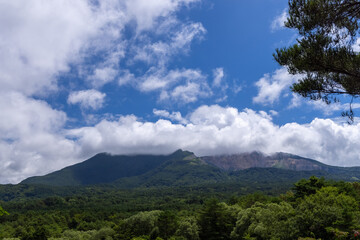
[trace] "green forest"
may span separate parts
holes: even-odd
[[[261,192],[255,187],[249,186],[247,194],[241,194],[242,190],[239,186],[206,185],[194,187],[181,187],[122,190],[103,186],[91,186],[72,188],[49,188],[44,186],[16,185],[3,185],[0,189],[0,194],[5,201],[0,202],[4,210],[0,220],[0,239],[9,239],[37,240],[46,239],[105,239],[144,240],[157,239],[188,240],[252,239],[360,239],[360,182],[329,181],[323,178],[311,177],[297,182],[286,192],[279,194],[277,184],[272,184]]]

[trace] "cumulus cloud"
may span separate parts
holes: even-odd
[[[2,35],[0,46],[0,76],[1,91],[7,91],[16,90],[26,94],[33,94],[46,89],[52,89],[56,88],[56,80],[54,75],[60,72],[68,70],[68,63],[76,59],[85,40],[94,35],[97,25],[92,18],[92,11],[87,5],[86,1],[58,1],[54,2],[48,1],[1,1],[0,13],[1,17],[0,28]]]
[[[165,110],[163,110],[153,109],[153,111],[154,115],[165,118],[184,124],[188,123],[188,121],[184,118],[182,116],[180,112],[173,112],[171,113]]]
[[[207,85],[208,84],[201,84],[193,82],[188,82],[184,85],[181,85],[176,87],[170,94],[171,98],[179,102],[186,103],[194,102],[198,100],[199,97],[206,97],[211,95],[211,92]]]
[[[271,30],[274,31],[278,30],[284,27],[285,27],[285,22],[286,22],[288,17],[288,13],[287,9],[283,9],[285,10],[273,20],[271,24]]]
[[[272,73],[274,75],[266,74],[259,80],[254,84],[258,87],[259,91],[257,96],[253,98],[253,102],[265,105],[270,105],[279,100],[280,97],[285,89],[302,77],[299,75],[293,75],[289,74],[286,68],[281,68]]]
[[[282,151],[316,159],[328,164],[343,165],[360,165],[358,161],[360,154],[356,146],[360,139],[360,124],[354,125],[340,124],[328,119],[314,119],[310,124],[303,124],[291,123],[280,126],[273,123],[271,116],[263,112],[256,112],[250,109],[239,111],[237,108],[214,106],[201,106],[188,116],[186,124],[177,124],[167,120],[161,119],[155,122],[145,122],[138,119],[134,115],[120,117],[119,121],[110,121],[104,120],[95,126],[70,130],[69,135],[76,137],[81,150],[93,153],[104,151],[119,154],[144,153],[169,153],[179,148],[193,151],[198,155],[225,154],[246,152],[255,150],[270,153]],[[160,115],[170,116],[165,112],[156,112]]]
[[[27,97],[22,94],[13,92],[0,95],[0,170],[2,174],[0,176],[0,182],[5,183],[11,182],[15,183],[26,177],[43,173],[55,170],[59,168],[78,161],[76,145],[70,140],[64,137],[63,132],[64,125],[67,119],[66,114],[60,111],[54,110],[44,101],[36,100]]]
[[[100,109],[103,105],[106,94],[93,89],[89,89],[91,90],[85,90],[81,91],[71,92],[68,98],[67,102],[70,104],[78,104],[84,109],[90,109],[90,108],[95,110]]]
[[[223,107],[216,105],[209,106],[205,105],[196,109],[186,117],[182,117],[180,113],[154,109],[154,114],[171,120],[161,119],[154,122],[141,120],[133,115],[122,116],[117,119],[105,119],[93,126],[63,130],[67,118],[63,112],[54,110],[43,101],[33,100],[21,95],[13,93],[5,98],[1,95],[0,130],[0,158],[1,182],[17,182],[26,177],[43,174],[90,157],[98,152],[107,152],[115,154],[137,154],[141,153],[166,154],[180,148],[192,151],[199,156],[207,155],[239,153],[253,151],[261,151],[267,153],[280,152],[287,152],[319,160],[325,163],[344,166],[359,165],[360,151],[357,146],[360,139],[360,123],[350,125],[328,119],[315,119],[307,124],[290,123],[283,125],[274,124],[270,115],[262,111],[256,112],[250,109],[239,110],[232,107]]]

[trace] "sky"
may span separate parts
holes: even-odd
[[[305,99],[290,92],[290,86],[302,77],[288,74],[286,69],[276,64],[272,55],[276,49],[292,45],[296,42],[297,32],[283,27],[287,14],[287,1],[279,0],[62,0],[55,1],[35,0],[0,0],[0,183],[17,183],[30,176],[45,174],[82,161],[100,152],[108,152],[112,154],[168,154],[178,149],[191,151],[200,156],[260,151],[265,153],[286,152],[315,159],[324,163],[339,166],[360,166],[360,123],[349,124],[340,114],[349,107],[345,102],[330,105]],[[355,115],[359,104],[354,102]]]

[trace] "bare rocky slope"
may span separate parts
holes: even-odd
[[[250,168],[277,168],[298,171],[315,171],[313,170],[328,171],[334,167],[326,165],[314,160],[286,153],[276,153],[272,155],[266,155],[260,152],[253,152],[251,153],[247,153],[228,155],[211,156],[201,157],[207,163],[214,166],[227,171],[235,171],[242,170]]]

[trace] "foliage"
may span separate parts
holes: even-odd
[[[15,198],[11,197],[11,186],[6,186],[11,201],[2,201],[0,204],[12,214],[0,217],[0,239],[14,238],[21,239],[61,239],[66,240],[77,239],[134,240],[195,240],[228,239],[297,239],[301,237],[305,239],[359,239],[353,236],[360,230],[360,186],[358,182],[353,183],[329,181],[320,178],[312,177],[295,183],[293,191],[279,197],[266,195],[271,191],[278,194],[279,184],[270,183],[266,186],[247,182],[249,191],[241,184],[225,184],[203,185],[187,187],[122,190],[100,186],[91,186],[85,188],[62,190],[58,194],[36,198],[33,194],[23,195],[17,192]],[[23,186],[13,186],[14,190],[21,190],[28,194],[29,189]],[[31,191],[41,192],[33,186]],[[54,187],[53,194],[58,191]]]
[[[118,231],[118,232],[122,233],[123,240],[124,239],[130,239],[137,236],[148,235],[154,234],[156,230],[158,219],[161,213],[161,211],[156,210],[154,211],[144,212],[140,212],[126,219],[122,222]],[[155,238],[157,237],[156,235]]]
[[[275,60],[282,66],[286,66],[291,74],[303,74],[303,78],[292,86],[293,91],[303,96],[315,100],[321,99],[327,103],[338,100],[336,95],[349,95],[353,97],[359,96],[360,92],[360,57],[359,53],[354,51],[353,46],[356,39],[359,27],[360,9],[360,3],[356,0],[289,0],[289,16],[285,25],[298,31],[299,35],[297,43],[292,46],[287,48],[277,49],[274,55]],[[352,118],[353,112],[350,106],[350,111],[344,114]]]
[[[323,178],[318,178],[314,176],[313,176],[308,179],[302,179],[296,183],[294,185],[293,189],[295,192],[295,198],[302,198],[305,196],[312,195],[310,194],[315,194],[317,190],[318,190],[325,186],[325,179]]]
[[[289,204],[285,202],[278,203],[280,204],[272,203],[264,204],[260,203],[256,203],[251,207],[243,210],[239,212],[237,221],[234,229],[231,234],[231,239],[237,240],[243,239],[245,236],[252,237],[255,239],[292,239],[299,234],[295,217],[296,214],[294,208]]]
[[[197,221],[195,217],[187,217],[179,221],[178,225],[178,229],[176,231],[175,235],[183,238],[189,240],[200,240],[199,235],[199,227]]]
[[[230,239],[230,234],[232,230],[235,219],[231,212],[227,207],[226,203],[219,203],[217,199],[210,199],[205,203],[203,207],[200,211],[199,221],[200,231],[200,235],[199,233],[201,239],[215,240]]]
[[[334,239],[334,233],[339,231],[350,232],[359,224],[359,203],[355,201],[355,199],[343,193],[339,193],[339,190],[335,187],[329,186],[321,189],[315,194],[308,196],[299,204],[297,214],[298,223],[301,224],[301,232],[307,236],[313,235],[319,238],[326,239]]]

